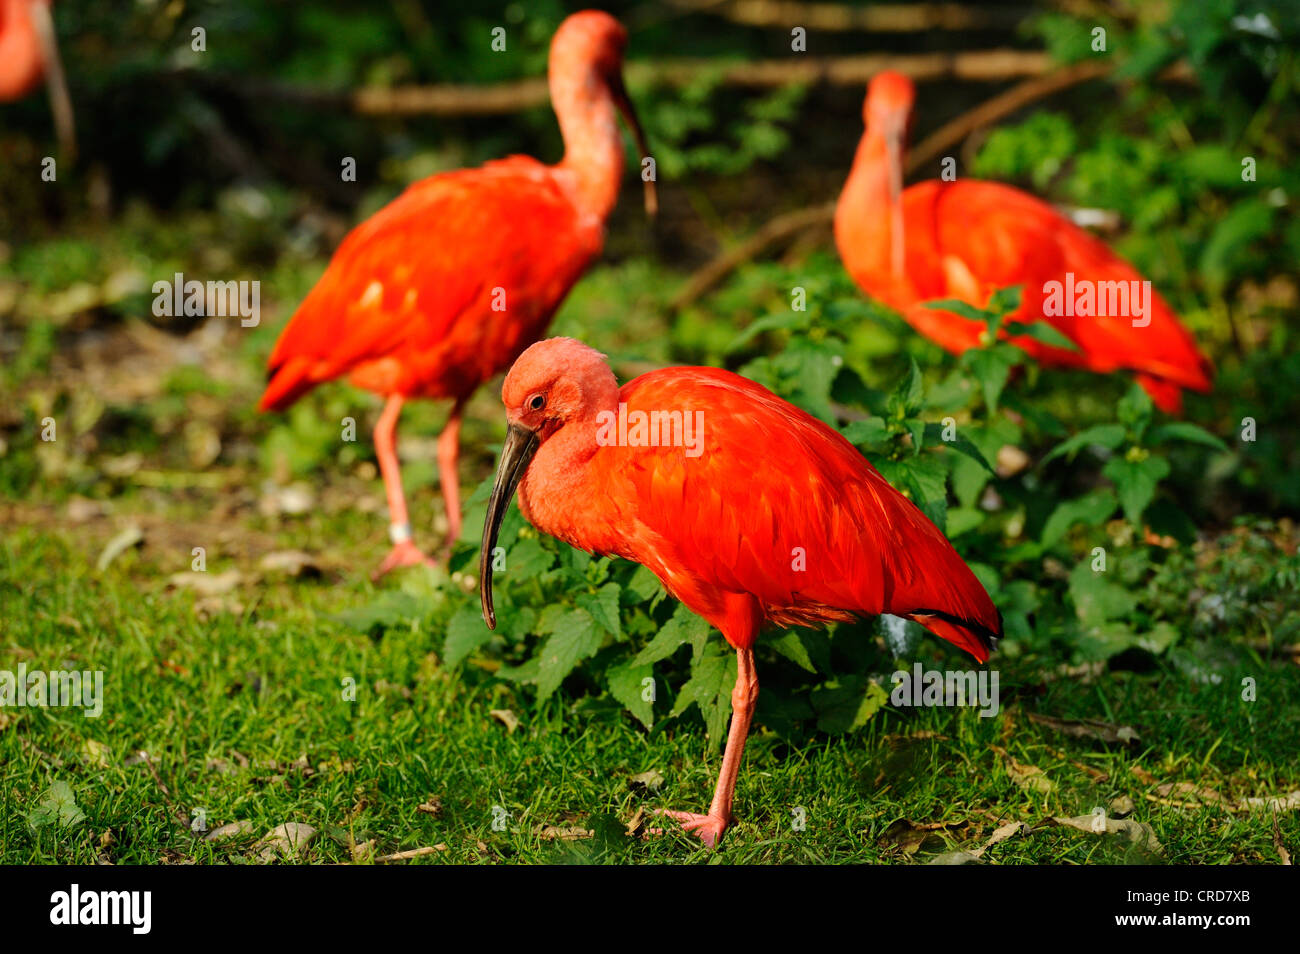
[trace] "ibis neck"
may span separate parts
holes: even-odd
[[[563,70],[552,68],[549,79],[552,100],[564,141],[565,155],[559,167],[571,173],[576,200],[583,211],[604,221],[616,204],[625,160],[615,103],[606,81],[591,69]]]
[[[890,151],[885,136],[869,129],[860,142],[851,171],[837,204],[834,226],[837,244],[851,272],[861,269],[898,274],[902,268],[903,232],[901,193],[896,198],[890,185],[895,173],[901,180],[901,170],[891,170]],[[901,150],[896,161],[902,162]]]

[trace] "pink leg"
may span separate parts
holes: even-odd
[[[371,579],[377,580],[394,568],[433,562],[412,543],[409,519],[400,473],[400,467],[396,452],[395,439],[396,424],[405,398],[396,394],[389,397],[374,431],[374,441],[380,469],[384,481],[390,513],[390,536],[394,546]]]
[[[658,812],[680,821],[686,831],[695,831],[709,848],[715,848],[723,832],[732,819],[731,807],[741,760],[759,690],[752,649],[737,649],[738,673],[732,696],[733,711],[723,761],[711,806],[707,815],[676,811],[662,811]]]
[[[443,558],[448,562],[461,533],[462,525],[458,476],[458,446],[463,400],[457,400],[453,407],[449,418],[438,440],[437,450],[441,485],[447,512],[448,530],[448,540]]]

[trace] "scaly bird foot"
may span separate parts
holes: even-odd
[[[684,831],[694,831],[709,849],[715,849],[730,820],[714,815],[704,815],[680,811],[656,809],[653,814],[664,815],[677,820]],[[649,829],[650,834],[661,834],[663,829]]]
[[[395,544],[378,569],[372,576],[372,581],[376,582],[393,569],[403,567],[423,564],[428,565],[436,565],[434,560],[426,555],[409,540],[401,543]]]

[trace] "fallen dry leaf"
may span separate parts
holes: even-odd
[[[443,808],[440,796],[434,795],[428,798],[427,801],[417,806],[417,811],[423,813],[436,817],[441,815]]]
[[[993,750],[1002,757],[1004,766],[1013,783],[1024,790],[1041,794],[1051,794],[1055,789],[1055,784],[1041,768],[1025,763],[1021,763],[1000,746],[991,746]]]
[[[1263,808],[1274,812],[1300,809],[1300,789],[1281,797],[1254,797],[1242,799],[1239,805],[1240,810],[1245,810],[1257,808]]]
[[[1073,737],[1098,739],[1105,742],[1131,744],[1139,739],[1139,734],[1129,725],[1116,725],[1096,720],[1067,720],[1034,713],[1028,713],[1028,718],[1032,722]]]
[[[1116,819],[1095,814],[1091,814],[1069,818],[1053,816],[1041,823],[1040,827],[1060,826],[1099,835],[1103,834],[1122,835],[1132,842],[1143,846],[1152,853],[1159,854],[1163,852],[1163,848],[1150,825],[1129,819]]]
[[[260,840],[254,847],[263,861],[270,861],[285,856],[295,857],[317,837],[317,829],[308,824],[292,822],[279,825]]]
[[[139,526],[131,525],[118,533],[109,541],[99,555],[96,565],[98,570],[102,572],[118,557],[128,549],[141,545],[144,539],[143,533]]]
[[[577,826],[560,826],[545,824],[540,824],[532,831],[535,835],[545,840],[571,840],[588,838],[593,837],[594,831]]]
[[[892,823],[877,841],[878,845],[883,848],[897,847],[903,854],[909,856],[915,854],[927,840],[936,836],[936,831],[961,825],[963,822],[939,822],[917,823],[907,819],[899,819]]]
[[[1201,807],[1212,804],[1226,804],[1227,800],[1220,794],[1212,789],[1186,782],[1164,783],[1157,786],[1154,793],[1148,793],[1144,796],[1149,800],[1165,805],[1176,807]]]
[[[494,709],[489,712],[490,717],[495,718],[505,726],[509,733],[513,733],[520,725],[520,721],[516,715],[510,709]]]
[[[246,819],[226,824],[210,830],[203,836],[205,841],[217,841],[250,835],[254,832],[254,824]]]
[[[281,573],[292,577],[321,575],[321,566],[314,556],[300,550],[287,550],[268,553],[259,562],[259,569],[268,573]]]
[[[190,588],[203,597],[215,597],[231,592],[244,580],[243,576],[236,568],[217,574],[200,571],[186,571],[173,574],[168,578],[168,585],[175,588]]]
[[[662,785],[664,781],[664,775],[657,770],[651,769],[628,778],[629,787],[633,790],[642,790],[652,792],[657,791]]]

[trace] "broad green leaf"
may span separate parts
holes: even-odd
[[[1039,465],[1041,467],[1058,456],[1067,455],[1073,456],[1078,450],[1091,445],[1098,445],[1114,450],[1122,444],[1126,435],[1125,426],[1118,424],[1104,424],[1087,428],[1059,444],[1043,458]]]
[[[608,670],[606,676],[610,694],[622,704],[648,729],[653,726],[653,703],[643,698],[644,689],[643,680],[653,677],[652,667],[648,665],[641,666],[625,664]]]
[[[861,446],[878,447],[887,441],[890,436],[890,432],[883,419],[874,416],[863,420],[852,421],[842,429],[841,434],[852,444]]]
[[[575,609],[565,614],[554,626],[553,631],[541,648],[537,678],[539,700],[545,700],[558,689],[563,680],[576,666],[579,661],[595,653],[600,648],[600,629],[593,618],[585,610]]]
[[[653,638],[632,661],[632,665],[645,665],[654,663],[669,657],[681,646],[689,642],[694,644],[697,639],[701,641],[707,637],[710,628],[707,622],[692,612],[683,604],[679,603],[675,609],[673,615]]]
[[[944,425],[936,423],[928,423],[925,428],[924,435],[924,443],[928,446],[937,446],[948,447],[965,455],[978,463],[989,473],[993,473],[993,469],[978,446],[961,432],[960,427],[954,439],[950,441],[943,439]]]
[[[449,621],[443,649],[444,662],[447,667],[454,668],[477,649],[489,642],[493,635],[484,622],[479,608],[475,606],[465,606],[458,610]]]
[[[1010,322],[1005,326],[1007,334],[1014,337],[1028,337],[1045,344],[1055,347],[1073,351],[1079,350],[1074,341],[1046,321],[1037,321],[1032,323]]]
[[[759,318],[753,322],[727,346],[726,351],[730,353],[739,350],[760,334],[774,330],[784,330],[807,329],[810,320],[808,312],[797,312],[791,311],[770,313]]]
[[[816,668],[806,648],[795,630],[786,630],[777,638],[769,641],[770,645],[779,653],[809,672],[816,672]]]
[[[1074,603],[1078,618],[1086,625],[1095,625],[1126,616],[1134,610],[1137,604],[1137,598],[1120,584],[1113,581],[1106,571],[1093,571],[1090,559],[1078,564],[1069,576],[1069,591]]]
[[[620,587],[615,583],[611,582],[602,586],[594,593],[581,593],[576,598],[577,605],[586,610],[603,629],[617,638],[622,635],[619,611],[619,601]]]
[[[929,309],[950,312],[966,319],[986,323],[991,317],[989,313],[970,304],[964,300],[956,299],[944,299],[924,302],[923,306]]]
[[[1131,460],[1126,457],[1116,457],[1107,462],[1101,473],[1114,482],[1120,502],[1127,518],[1135,527],[1140,527],[1142,514],[1153,498],[1159,481],[1169,474],[1170,466],[1165,458],[1153,455],[1140,460]]]
[[[815,689],[811,696],[812,705],[818,716],[817,726],[822,731],[830,733],[845,733],[861,727],[888,702],[888,694],[883,687],[860,676],[845,676],[832,683]]]
[[[986,348],[968,350],[962,357],[962,361],[979,383],[982,389],[986,405],[990,414],[995,412],[1012,367],[1019,363],[1022,354],[1019,350],[1005,344],[995,344]]]
[[[1135,382],[1117,404],[1117,419],[1132,431],[1135,442],[1141,442],[1146,429],[1151,419],[1154,408],[1150,397],[1143,388]]]
[[[1114,494],[1106,488],[1096,490],[1076,499],[1064,501],[1057,506],[1044,525],[1040,540],[1044,547],[1051,546],[1061,539],[1075,524],[1082,523],[1088,526],[1097,526],[1110,517],[1118,503]]]
[[[549,570],[555,560],[555,553],[544,546],[537,537],[524,537],[506,555],[505,566],[502,572],[509,581],[516,582],[537,577]]]
[[[910,363],[910,373],[887,398],[887,410],[891,417],[905,418],[914,416],[923,407],[923,386],[921,373],[914,359]]]
[[[56,780],[42,794],[35,809],[28,814],[26,819],[33,832],[45,827],[66,828],[80,824],[86,817],[77,803],[72,789],[66,781]]]
[[[1206,430],[1190,422],[1178,421],[1162,425],[1154,430],[1149,437],[1149,444],[1161,444],[1171,440],[1198,443],[1222,451],[1227,451],[1228,447],[1220,438]]]

